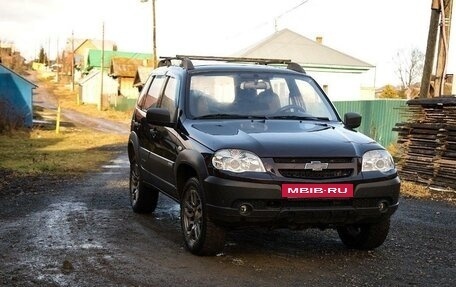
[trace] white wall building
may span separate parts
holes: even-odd
[[[288,29],[283,29],[257,44],[242,51],[235,54],[236,56],[243,57],[285,59],[289,59],[301,65],[306,71],[310,75],[315,79],[326,92],[329,97],[332,101],[361,100],[375,99],[375,67],[367,63],[348,55],[326,46],[322,44],[322,37],[314,41],[303,36]]]

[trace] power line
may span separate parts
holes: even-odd
[[[276,33],[278,31],[277,26],[278,26],[277,23],[278,19],[279,19],[285,15],[293,11],[310,1],[311,0],[305,0],[303,1],[294,7],[284,12],[278,16],[274,18],[274,28]]]

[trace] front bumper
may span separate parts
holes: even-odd
[[[281,185],[275,184],[254,183],[237,181],[211,176],[204,181],[204,188],[206,192],[207,209],[210,219],[218,224],[230,226],[260,225],[277,226],[315,227],[338,226],[349,224],[373,223],[389,217],[398,209],[399,201],[400,181],[398,177],[381,181],[366,182],[355,184],[354,197],[350,199],[337,200],[327,199],[322,200],[304,199],[299,200],[282,198]],[[379,203],[386,203],[388,208],[380,210]],[[241,213],[241,206],[249,206],[247,212]]]

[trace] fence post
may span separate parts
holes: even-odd
[[[60,104],[59,104],[57,109],[56,122],[56,131],[55,129],[56,134],[59,134],[60,126],[60,121],[61,111]]]

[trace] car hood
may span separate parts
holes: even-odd
[[[190,121],[185,125],[190,137],[197,141],[201,144],[214,151],[225,148],[236,148],[251,151],[261,157],[350,157],[361,156],[367,150],[378,148],[383,148],[370,138],[358,132],[346,129],[339,123],[287,120],[230,120],[228,121]]]

